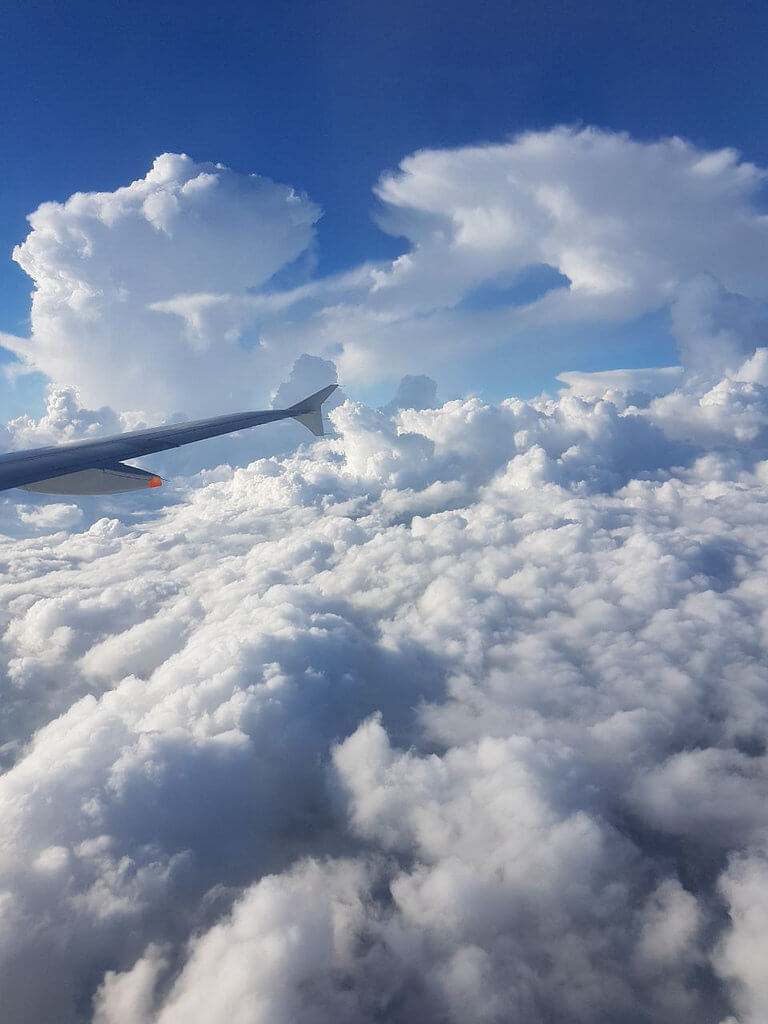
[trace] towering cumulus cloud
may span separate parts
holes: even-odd
[[[59,1024],[326,1024],[346,1022],[765,1024],[768,995],[763,953],[768,939],[768,529],[768,371],[755,170],[728,153],[704,154],[677,140],[647,146],[604,133],[558,130],[480,149],[414,155],[379,186],[391,230],[405,230],[414,246],[402,260],[282,291],[260,283],[311,245],[315,207],[282,187],[168,156],[129,189],[40,209],[20,256],[36,278],[34,335],[18,347],[56,380],[45,416],[11,421],[7,436],[14,445],[107,432],[142,408],[167,413],[164,388],[185,411],[198,400],[192,375],[229,360],[221,376],[272,365],[279,402],[335,371],[330,357],[352,371],[383,351],[411,374],[380,410],[347,398],[330,412],[333,433],[301,448],[181,477],[160,507],[135,499],[74,504],[6,496],[0,506],[0,983],[3,1022],[55,1021]],[[439,401],[431,378],[440,323],[445,347],[489,343],[486,328],[590,316],[618,319],[667,302],[684,365],[660,370],[565,373],[558,398]],[[542,262],[567,278],[527,304],[479,309],[466,299],[482,283]],[[143,406],[129,376],[104,395],[99,360],[130,343],[125,324],[145,325],[135,364],[158,367],[157,386]],[[223,238],[254,248],[247,269],[224,246]],[[184,351],[187,361],[176,383],[168,367]],[[405,338],[425,340],[408,366]]]
[[[13,256],[34,282],[31,339],[9,341],[24,360],[62,384],[77,383],[86,402],[155,413],[192,409],[265,397],[263,380],[280,373],[265,355],[241,344],[238,317],[228,309],[215,313],[230,290],[238,295],[263,284],[280,268],[299,257],[311,244],[319,209],[301,194],[255,175],[241,176],[217,164],[198,164],[182,154],[159,156],[147,176],[111,193],[77,193],[65,203],[44,203],[30,218],[32,231]],[[194,323],[198,307],[207,307],[211,333],[185,331],[182,323],[162,313],[163,303],[175,298]]]
[[[395,261],[364,264],[345,273],[314,280],[308,276],[319,208],[286,186],[168,153],[158,158],[146,177],[114,192],[77,194],[63,204],[45,203],[30,217],[32,230],[14,256],[34,281],[31,339],[5,339],[21,358],[63,385],[78,384],[85,404],[152,414],[192,413],[263,402],[303,352],[335,362],[346,385],[370,385],[450,364],[467,365],[481,350],[531,345],[531,332],[551,332],[563,327],[615,324],[674,305],[674,328],[692,365],[708,373],[738,366],[743,348],[735,336],[727,349],[720,317],[749,326],[751,303],[767,299],[768,225],[760,202],[766,173],[731,150],[705,151],[677,138],[642,144],[621,133],[562,128],[519,136],[506,143],[446,151],[422,150],[382,177],[376,187],[381,228],[403,239],[403,252]],[[569,367],[553,364],[544,345],[539,358],[552,375]]]

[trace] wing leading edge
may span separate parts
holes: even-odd
[[[133,431],[109,437],[0,455],[0,490],[17,487],[45,493],[70,494],[118,493],[124,491],[159,486],[162,482],[161,477],[121,463],[125,460],[164,451],[201,440],[288,418],[296,419],[317,436],[324,434],[321,406],[338,385],[332,384],[285,409],[243,412],[162,427]]]

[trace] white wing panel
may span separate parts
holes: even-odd
[[[127,466],[116,466],[107,468],[93,468],[38,481],[22,486],[24,490],[50,494],[89,495],[117,493],[160,486],[163,480],[158,476],[136,468]]]

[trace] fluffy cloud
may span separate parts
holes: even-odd
[[[9,421],[6,429],[8,433],[7,447],[15,449],[30,448],[96,437],[106,434],[116,433],[133,425],[120,418],[109,406],[93,410],[84,408],[77,388],[51,386],[48,390],[45,413],[37,419],[26,414]]]
[[[768,907],[766,901],[768,875],[765,849],[746,857],[737,855],[721,879],[721,888],[733,925],[724,937],[715,962],[720,974],[732,983],[740,1020],[748,1024],[756,1024],[765,1019],[768,1009],[768,990],[759,952],[763,946],[768,925]]]
[[[588,129],[561,128],[523,134],[506,143],[447,150],[423,150],[403,160],[396,172],[383,175],[375,190],[381,205],[380,222],[384,229],[407,239],[410,248],[388,266],[364,268],[319,290],[313,313],[320,323],[307,332],[308,343],[335,342],[342,347],[337,360],[345,381],[366,380],[381,374],[385,353],[387,371],[413,372],[414,350],[429,368],[440,359],[467,359],[484,348],[529,343],[533,332],[569,324],[619,323],[676,302],[678,289],[705,271],[726,289],[754,300],[765,300],[766,225],[759,199],[766,172],[744,161],[733,150],[705,151],[677,138],[642,144],[622,134]],[[297,310],[307,299],[306,290],[296,294]]]
[[[398,173],[384,176],[376,190],[393,225],[412,228],[409,234],[419,249],[411,262],[399,266],[381,287],[395,284],[398,275],[426,274],[433,245],[456,254],[447,276],[442,261],[432,265],[448,290],[492,277],[518,272],[533,263],[554,267],[571,282],[570,290],[546,297],[545,306],[560,306],[567,317],[603,303],[608,311],[622,304],[637,310],[660,304],[672,293],[676,283],[704,267],[727,287],[764,295],[761,270],[766,229],[755,200],[765,178],[762,170],[741,161],[734,151],[705,152],[675,137],[646,145],[616,133],[562,128],[519,136],[508,143],[447,151],[423,151],[402,161]],[[718,243],[720,226],[734,245],[726,247]]]
[[[2,338],[27,364],[48,374],[57,385],[77,385],[86,404],[159,416],[265,403],[268,381],[282,380],[303,352],[336,363],[344,383],[372,385],[443,364],[467,365],[482,349],[526,344],[563,325],[621,324],[644,313],[670,308],[686,366],[716,379],[743,359],[743,332],[765,316],[752,305],[766,300],[766,223],[759,200],[766,173],[731,150],[705,151],[676,137],[645,144],[622,134],[589,129],[558,128],[518,136],[505,143],[445,151],[423,150],[403,160],[397,171],[383,175],[375,189],[382,228],[405,239],[404,252],[390,263],[366,264],[330,278],[311,279],[311,258],[318,207],[288,187],[174,154],[159,156],[147,176],[111,193],[77,193],[65,203],[45,203],[30,217],[32,230],[14,256],[34,281],[31,339]],[[302,272],[278,275],[298,262]]]
[[[646,401],[650,398],[670,393],[680,382],[684,372],[682,365],[666,367],[639,369],[618,369],[592,372],[566,371],[558,374],[558,380],[567,385],[571,393],[587,399],[599,399],[608,394],[613,403],[618,405],[628,400],[636,402]]]
[[[679,405],[705,402],[689,388],[636,405],[618,399],[614,380],[604,395],[485,404],[476,398],[386,414],[349,401],[332,411],[335,437],[198,480],[159,512],[77,520],[68,505],[16,506],[16,535],[0,542],[3,665],[0,887],[4,906],[0,964],[6,1018],[141,1024],[228,1020],[578,1020],[760,1020],[765,997],[753,951],[764,939],[758,891],[766,833],[765,530],[768,472],[759,436],[734,449],[730,405],[699,439],[668,436]],[[764,408],[763,388],[754,383],[745,403]]]
[[[715,382],[726,373],[737,371],[757,347],[764,348],[768,345],[768,315],[764,306],[740,294],[727,291],[716,279],[708,275],[698,275],[679,287],[672,309],[672,318],[678,346],[683,363],[691,376]]]
[[[212,335],[185,332],[180,322],[163,311],[163,302],[191,292],[202,303],[201,292],[240,293],[263,284],[279,269],[310,248],[319,208],[291,189],[255,175],[239,175],[220,165],[196,163],[184,155],[165,154],[157,159],[146,177],[110,193],[77,193],[64,203],[44,203],[30,218],[32,231],[13,256],[34,282],[31,339],[4,339],[29,365],[43,371],[58,384],[76,384],[87,404],[107,403],[118,410],[144,410],[153,414],[250,404],[266,398],[264,380],[279,379],[292,360],[258,351],[258,338],[248,347],[238,344],[239,326],[227,313]]]

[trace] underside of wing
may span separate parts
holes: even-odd
[[[162,477],[137,468],[118,463],[113,466],[98,468],[90,468],[67,474],[36,481],[22,486],[27,491],[51,494],[89,495],[112,494],[162,486]]]
[[[157,475],[126,465],[123,460],[132,460],[208,438],[290,418],[295,419],[316,435],[324,435],[321,405],[338,386],[331,384],[288,408],[243,412],[155,428],[135,430],[114,436],[0,455],[0,489],[21,488],[34,492],[53,494],[111,494],[160,486],[163,480]]]

